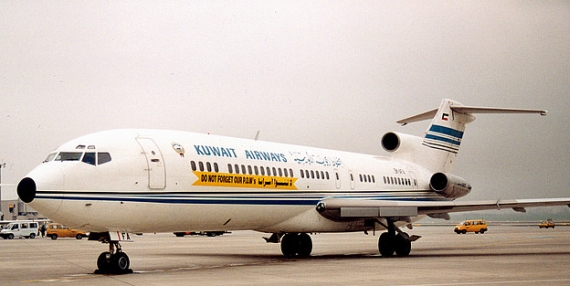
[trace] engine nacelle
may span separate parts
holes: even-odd
[[[430,188],[438,194],[447,198],[453,198],[453,199],[462,197],[466,195],[470,192],[472,188],[470,184],[464,179],[460,177],[454,175],[442,173],[441,172],[433,174],[430,180]]]
[[[422,138],[412,135],[394,132],[389,132],[384,134],[381,140],[382,147],[387,151],[391,153],[398,152],[398,153],[403,152],[408,152],[418,150],[418,146],[422,146],[421,145]]]

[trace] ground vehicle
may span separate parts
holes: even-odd
[[[488,230],[487,225],[485,220],[467,220],[463,221],[457,225],[456,226],[454,231],[458,234],[465,234],[468,232],[472,232],[484,234],[483,233]]]
[[[16,221],[8,224],[0,231],[0,235],[5,239],[12,239],[16,237],[24,237],[34,239],[38,231],[38,223],[30,221]]]
[[[549,228],[549,227],[553,228],[555,227],[555,223],[551,220],[553,219],[549,219],[545,221],[544,221],[539,224],[539,228]]]
[[[87,237],[87,236],[86,232],[81,230],[71,229],[62,225],[58,223],[51,223],[47,225],[47,228],[46,235],[54,240],[55,240],[59,237],[74,237],[77,239],[82,239],[83,237]]]

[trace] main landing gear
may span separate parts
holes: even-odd
[[[312,241],[310,237],[307,233],[288,233],[282,234],[274,233],[268,238],[263,237],[267,243],[281,243],[281,250],[284,256],[289,258],[298,257],[302,258],[310,256],[312,249]]]
[[[90,235],[89,240],[98,240],[104,243],[109,243],[109,251],[103,252],[100,254],[97,260],[97,265],[98,269],[95,270],[95,274],[123,274],[134,273],[130,268],[130,260],[127,254],[123,252],[120,244],[118,240],[111,240],[110,236],[107,232],[102,234],[98,234]]]
[[[391,219],[387,219],[387,226],[378,221],[381,224],[386,227],[388,231],[384,233],[382,233],[378,241],[378,247],[380,254],[384,257],[391,257],[395,254],[400,257],[408,256],[411,250],[411,243],[421,237],[415,235],[410,237],[407,233],[400,230],[394,223]]]

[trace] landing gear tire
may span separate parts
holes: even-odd
[[[403,237],[402,235],[399,235],[395,236],[395,251],[397,256],[401,257],[408,256],[411,251],[411,242]],[[402,233],[407,237],[408,237],[407,233]]]
[[[98,270],[95,271],[96,274],[121,274],[132,273],[132,270],[129,269],[130,265],[130,260],[127,254],[123,252],[117,252],[113,255],[109,252],[104,252],[99,255],[97,260],[97,264]]]
[[[378,245],[379,251],[382,257],[392,257],[394,253],[395,249],[394,247],[395,235],[388,233],[390,232],[384,232],[386,233],[382,233],[379,239]]]
[[[113,257],[113,265],[112,265],[114,269],[117,273],[127,273],[129,272],[130,260],[126,253],[122,252],[117,252]]]
[[[110,273],[111,271],[111,260],[112,262],[111,253],[109,252],[102,252],[99,256],[97,260],[97,265],[98,269],[95,273]]]
[[[309,235],[305,233],[288,233],[283,236],[281,243],[281,250],[284,256],[289,258],[297,256],[298,257],[309,257],[312,250],[312,243],[311,239]]]
[[[403,237],[408,237],[407,233],[403,233],[399,235],[393,234],[389,232],[384,232],[386,233],[382,233],[379,239],[378,244],[379,251],[382,257],[391,257],[395,254],[400,257],[408,256],[411,251],[411,242]]]

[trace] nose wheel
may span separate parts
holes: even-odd
[[[105,243],[109,243],[109,251],[103,252],[100,254],[97,260],[97,265],[98,269],[95,270],[95,274],[123,274],[134,273],[130,268],[130,260],[127,254],[122,251],[121,246],[118,241],[101,241]]]

